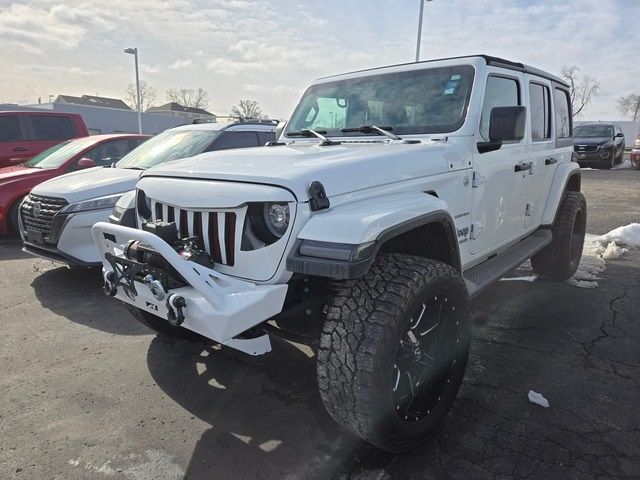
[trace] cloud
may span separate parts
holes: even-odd
[[[79,90],[121,93],[131,81],[131,60],[122,53],[123,47],[139,47],[142,72],[158,91],[175,87],[203,87],[209,91],[211,110],[225,112],[249,91],[270,115],[284,116],[291,111],[306,85],[316,77],[413,60],[417,22],[417,1],[398,0],[390,10],[386,0],[325,0],[321,9],[300,0],[135,0],[61,2],[54,0],[33,0],[0,5],[0,62],[3,66],[3,98],[29,98],[60,89],[73,94],[61,69],[77,68],[73,86]],[[567,0],[563,2],[511,0],[450,0],[425,3],[423,58],[446,57],[476,53],[487,53],[527,63],[557,74],[563,65],[577,64],[583,73],[598,77],[603,88],[585,112],[585,118],[616,117],[615,99],[636,89],[640,72],[634,61],[637,55],[636,24],[640,14],[640,3],[623,0]],[[42,64],[43,70],[32,70],[28,79],[20,65],[25,57],[16,52],[27,52],[30,64]],[[101,75],[84,75],[80,72],[97,72]]]
[[[176,69],[183,69],[187,67],[189,67],[193,65],[193,61],[190,59],[178,59],[167,67],[169,69],[175,70]]]

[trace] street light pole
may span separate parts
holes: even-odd
[[[141,96],[139,75],[138,56],[138,52],[137,48],[128,48],[124,50],[125,53],[134,55],[135,63],[136,88],[137,92],[137,99],[138,121],[138,133],[142,135],[142,107]]]
[[[419,0],[420,4],[418,25],[417,38],[416,49],[415,62],[418,62],[420,58],[420,51],[422,31],[423,16],[424,10],[424,5],[426,1],[433,1],[431,0]]]

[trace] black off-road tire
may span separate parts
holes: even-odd
[[[171,339],[185,340],[199,343],[209,341],[206,338],[192,331],[180,326],[174,327],[166,320],[129,304],[124,305],[134,318],[147,327],[151,329],[164,338]]]
[[[564,193],[552,230],[553,238],[552,242],[530,259],[533,269],[538,275],[559,281],[568,280],[576,271],[580,262],[586,233],[587,209],[586,201],[582,193],[569,191]]]
[[[419,257],[397,254],[388,254],[380,256],[362,279],[341,282],[329,304],[318,351],[317,371],[320,394],[326,409],[339,424],[381,449],[394,452],[405,451],[427,436],[445,416],[457,394],[467,363],[470,340],[470,304],[465,283],[456,269],[444,263]],[[403,350],[402,338],[412,327],[414,320],[411,315],[417,308],[439,304],[442,313],[442,305],[446,305],[446,318],[437,321],[442,324],[442,333],[437,337],[443,339],[450,354],[440,355],[433,368],[424,371],[438,374],[438,395],[420,397],[420,401],[438,402],[421,412],[422,418],[417,416],[408,421],[394,400],[400,372],[395,363]],[[433,393],[429,381],[425,380],[420,388]]]

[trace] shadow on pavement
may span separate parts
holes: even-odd
[[[251,357],[232,350],[154,339],[147,354],[148,366],[157,385],[179,405],[211,426],[197,442],[187,469],[185,478],[380,479],[430,478],[467,479],[536,477],[586,479],[599,472],[612,478],[638,471],[640,424],[638,416],[628,416],[635,406],[634,391],[640,371],[637,362],[637,304],[640,294],[638,268],[621,262],[607,267],[608,279],[595,291],[552,282],[499,282],[474,302],[475,326],[471,357],[463,385],[451,411],[429,441],[405,455],[391,455],[375,449],[338,427],[325,411],[317,392],[315,361],[295,346],[277,340],[271,353],[261,357]],[[528,390],[541,392],[552,404],[548,410],[527,401]]]
[[[119,301],[109,298],[103,293],[101,276],[99,268],[69,268],[65,266],[48,270],[35,277],[31,284],[37,298],[43,306],[51,311],[68,319],[73,322],[110,333],[121,335],[139,335],[152,333],[151,331],[134,319]]]
[[[5,260],[17,260],[29,258],[35,258],[29,254],[22,251],[22,243],[20,239],[15,237],[5,236],[0,238],[0,261]]]
[[[183,342],[171,343],[157,336],[150,344],[147,360],[151,374],[158,386],[182,407],[211,426],[198,441],[186,470],[185,479],[226,478],[301,478],[339,478],[348,467],[343,460],[379,451],[339,428],[326,412],[317,391],[315,361],[294,345],[278,340],[273,341],[273,351],[264,356],[252,357],[233,350]]]

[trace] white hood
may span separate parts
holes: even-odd
[[[140,175],[141,171],[132,169],[95,167],[90,169],[82,170],[63,175],[39,184],[32,190],[32,194],[54,197],[63,198],[70,203],[75,203],[95,198],[134,190]]]
[[[207,153],[157,166],[143,174],[143,178],[163,176],[250,182],[282,186],[293,192],[301,199],[306,196],[309,184],[316,180],[323,183],[328,196],[337,195],[418,177],[433,175],[448,171],[448,166],[461,161],[458,151],[448,144],[438,144],[433,142],[413,144],[387,144],[383,143],[328,146],[305,144],[219,151]]]

